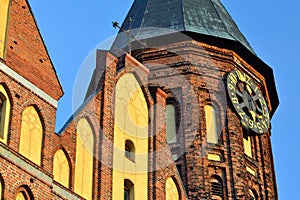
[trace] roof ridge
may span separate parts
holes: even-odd
[[[142,29],[145,20],[145,16],[146,12],[144,12],[143,15],[141,25],[139,28],[138,32],[137,32],[136,36],[138,39],[138,36],[143,28]],[[149,5],[149,0],[147,0],[147,4],[146,2],[147,5],[145,7],[145,11],[146,11]]]
[[[217,15],[220,20],[226,31],[233,39],[238,39],[230,33],[227,28],[227,27],[223,21],[220,14],[219,13],[213,1],[211,0],[209,0],[213,7]]]
[[[239,28],[236,23],[228,12],[224,5],[219,1],[221,0],[210,0],[210,1],[212,4],[215,10],[215,11],[219,17],[219,18],[221,22],[225,28],[226,32],[235,40],[243,44],[239,39],[230,32],[228,28],[224,22],[224,20],[220,14],[219,13],[217,8],[216,7],[215,1],[218,1],[219,5],[220,6],[221,6],[226,13],[226,14],[232,18],[231,23],[233,23],[239,32],[240,34],[243,38],[245,43],[247,43],[244,45],[248,48],[250,48],[249,50],[253,52],[255,55],[255,53],[250,44],[246,38],[241,32]]]

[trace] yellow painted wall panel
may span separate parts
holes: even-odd
[[[206,105],[205,108],[206,125],[207,137],[207,142],[210,143],[216,144],[218,141],[217,126],[216,119],[216,115],[215,110],[212,106],[208,105]]]
[[[93,133],[91,127],[88,122],[85,118],[81,118],[83,119],[80,119],[77,126],[76,149],[75,175],[74,186],[74,192],[80,195],[86,199],[88,200],[92,199],[93,176],[93,158],[94,140]]]
[[[179,194],[178,189],[174,181],[171,177],[169,177],[166,182],[166,186],[165,184],[166,190],[166,200],[179,200]]]
[[[244,149],[245,154],[249,156],[250,157],[252,157],[252,149],[251,145],[252,147],[251,142],[251,138],[248,136],[246,139],[244,138],[243,137]]]
[[[22,114],[22,123],[21,128],[20,143],[19,152],[26,157],[38,165],[42,164],[41,163],[41,150],[42,146],[43,130],[41,121],[39,116],[36,110],[33,106],[30,106],[25,108]]]
[[[26,200],[26,199],[25,195],[21,192],[19,192],[16,197],[16,200]]]
[[[7,139],[9,124],[10,114],[11,106],[9,98],[7,93],[5,89],[1,84],[0,87],[0,93],[1,97],[0,97],[3,102],[1,113],[0,132],[0,142],[7,144]]]
[[[68,160],[63,150],[61,150],[61,149],[57,151],[54,156],[54,161],[53,172],[54,180],[58,182],[64,186],[68,188],[69,187],[69,183],[70,169]]]
[[[115,112],[114,141],[113,172],[113,200],[124,200],[124,182],[126,178],[134,184],[134,199],[147,199],[148,195],[148,127],[148,107],[144,95],[138,82],[133,74],[129,73],[122,76],[119,80],[116,87]],[[125,157],[125,140],[129,140],[135,145],[135,159],[133,161]]]
[[[208,160],[219,161],[221,161],[221,159],[220,155],[212,154],[208,154]]]
[[[7,33],[8,19],[8,15],[10,0],[0,0],[0,58],[4,59],[5,51],[6,37]]]

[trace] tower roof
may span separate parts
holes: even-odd
[[[123,30],[132,30],[133,34],[139,39],[145,39],[157,36],[168,34],[175,32],[182,32],[186,31],[199,34],[235,41],[240,43],[254,54],[253,50],[246,39],[240,31],[233,20],[219,0],[135,0],[122,25]],[[116,41],[119,47],[120,43],[117,37]],[[130,17],[134,21],[129,22]],[[125,42],[124,44],[120,46],[126,46]]]

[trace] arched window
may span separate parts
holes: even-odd
[[[5,89],[1,84],[0,86],[0,141],[6,144],[7,144],[7,140],[8,130],[10,115],[10,101],[8,97],[8,95]]]
[[[22,114],[22,121],[21,128],[20,143],[19,152],[30,160],[38,165],[42,164],[41,163],[41,153],[43,134],[43,129],[42,125],[41,120],[36,110],[33,106],[30,106],[25,108]]]
[[[75,171],[74,188],[74,192],[89,200],[92,199],[93,174],[93,159],[94,143],[94,139],[92,130],[90,125],[86,119],[84,118],[83,118],[78,121],[77,129],[76,146],[76,154]]]
[[[252,158],[252,145],[251,138],[248,133],[248,131],[243,128],[243,139],[244,149],[244,153],[251,158]]]
[[[125,157],[126,157],[132,161],[135,161],[135,147],[132,141],[128,140],[126,140],[125,143]]]
[[[218,177],[212,177],[210,181],[211,186],[211,190],[212,200],[223,200],[224,196],[223,195],[223,188],[222,179]]]
[[[53,167],[53,172],[54,180],[66,187],[69,187],[69,183],[70,171],[69,163],[67,158],[63,150],[61,149],[57,151],[54,156]]]
[[[166,106],[166,137],[167,143],[172,143],[177,142],[176,129],[176,108],[174,104],[170,103],[169,102]]]
[[[172,177],[169,177],[166,181],[165,189],[166,191],[166,200],[179,200],[179,194],[178,189]]]
[[[134,200],[134,185],[130,180],[126,179],[124,181],[124,200]]]
[[[29,187],[24,188],[26,187],[20,187],[18,190],[16,197],[16,200],[32,200],[34,199],[32,194],[28,188]]]
[[[250,200],[256,200],[257,198],[256,197],[256,193],[251,189],[249,189],[249,196]]]
[[[206,124],[207,142],[210,143],[214,144],[218,143],[217,125],[215,108],[210,105],[205,105],[205,114]]]

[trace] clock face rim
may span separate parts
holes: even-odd
[[[231,102],[241,121],[242,125],[258,134],[263,134],[269,131],[270,125],[270,120],[268,107],[266,101],[259,88],[251,78],[245,72],[238,69],[236,69],[228,73],[227,80],[227,92],[229,96]]]

